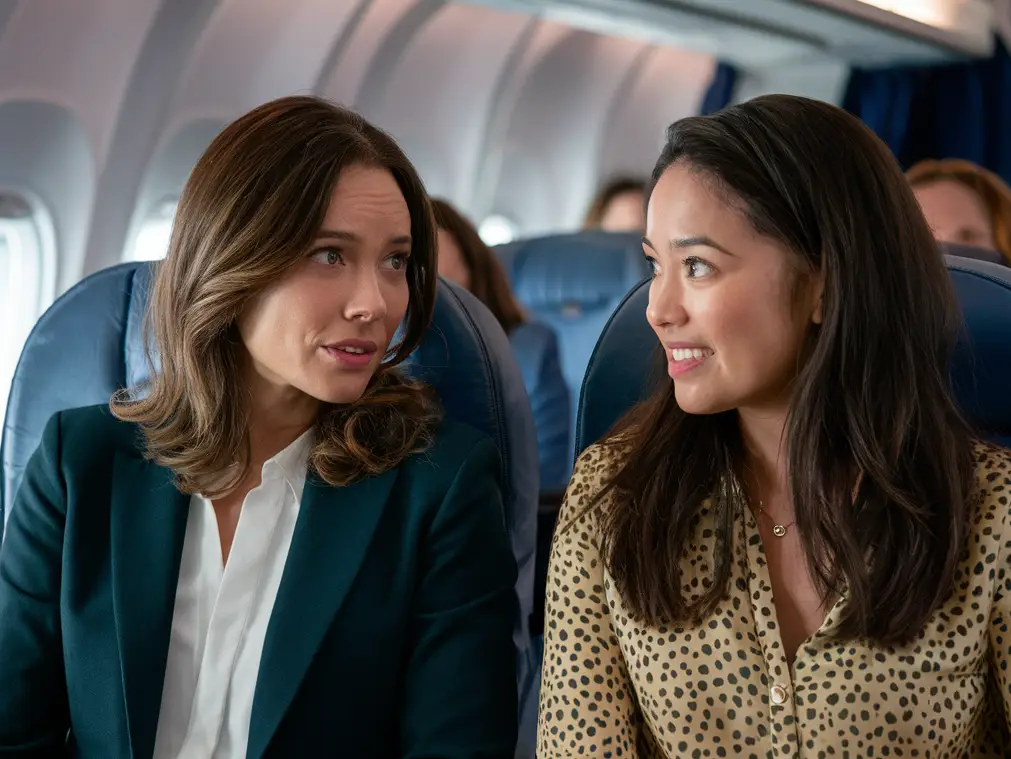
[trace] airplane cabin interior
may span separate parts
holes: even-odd
[[[0,0],[0,407],[4,408],[0,536],[25,467],[50,415],[65,408],[104,402],[111,394],[148,376],[142,326],[152,268],[166,255],[179,197],[198,158],[226,125],[258,105],[289,94],[315,94],[351,108],[393,136],[416,167],[430,196],[448,201],[472,224],[497,261],[532,329],[507,334],[481,301],[457,283],[441,280],[432,331],[412,358],[408,370],[434,386],[451,416],[489,433],[502,453],[506,516],[519,568],[525,662],[520,667],[521,728],[516,757],[532,757],[546,565],[558,509],[574,459],[644,395],[656,371],[648,361],[655,338],[643,317],[649,272],[636,220],[619,230],[586,221],[600,187],[617,178],[630,181],[633,215],[670,123],[769,93],[797,94],[839,105],[863,119],[889,146],[904,169],[926,159],[965,159],[1011,183],[1011,0],[223,0]],[[971,353],[954,370],[966,411],[992,439],[1011,446],[1011,253],[967,239],[942,240],[967,324]],[[550,349],[561,395],[534,388]],[[547,462],[545,420],[561,430]]]

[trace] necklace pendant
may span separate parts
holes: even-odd
[[[782,537],[786,535],[787,531],[787,527],[781,524],[775,524],[773,528],[773,534],[778,537]]]

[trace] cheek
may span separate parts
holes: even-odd
[[[725,366],[743,368],[747,366],[762,373],[769,371],[778,373],[779,364],[794,363],[803,340],[804,329],[783,304],[773,299],[774,291],[770,289],[763,293],[754,292],[720,299],[699,314],[700,321],[704,319],[707,331],[712,337],[714,347],[721,355],[721,363]]]
[[[261,296],[242,313],[237,322],[239,334],[249,354],[258,362],[269,361],[279,342],[283,341],[287,313],[282,307],[284,299],[277,293],[269,293]]]
[[[299,281],[294,280],[287,286],[279,288],[261,298],[246,318],[247,330],[242,336],[251,354],[264,363],[272,364],[279,362],[289,363],[296,360],[295,352],[301,352],[316,339],[333,332],[332,326],[340,317],[339,298],[333,287],[325,287],[323,282]]]
[[[398,282],[392,283],[384,287],[384,298],[386,302],[387,311],[385,322],[387,341],[391,340],[395,331],[402,321],[406,313],[410,299],[410,292],[406,279],[402,279]]]

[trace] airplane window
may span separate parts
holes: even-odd
[[[501,215],[490,215],[481,222],[478,229],[479,235],[486,245],[493,246],[507,243],[513,241],[519,234],[518,225],[510,219]]]
[[[23,344],[39,316],[48,304],[46,293],[49,280],[54,272],[48,272],[43,240],[42,219],[32,206],[20,196],[0,193],[0,319],[0,404],[0,419],[4,416],[11,383]]]
[[[129,261],[152,261],[164,258],[168,251],[173,223],[178,201],[170,200],[161,203],[142,223],[126,258]]]

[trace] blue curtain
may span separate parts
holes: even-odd
[[[922,159],[960,158],[972,161],[1000,175],[1011,183],[1011,57],[1003,43],[998,39],[994,55],[990,59],[927,67],[902,67],[883,69],[854,69],[848,83],[843,106],[866,122],[889,146],[904,169]]]
[[[731,104],[737,82],[738,71],[730,64],[719,62],[709,86],[704,96],[700,111],[702,115],[707,115],[715,112]]]

